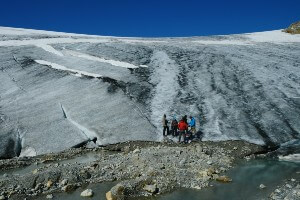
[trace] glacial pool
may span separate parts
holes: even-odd
[[[276,160],[257,159],[248,161],[244,160],[238,163],[238,165],[230,170],[225,174],[232,178],[232,183],[220,183],[216,181],[211,182],[212,187],[205,188],[201,190],[185,189],[180,189],[168,194],[162,195],[156,199],[163,200],[180,200],[184,199],[195,200],[222,200],[226,199],[235,200],[247,200],[268,199],[268,197],[276,188],[278,186],[284,183],[285,180],[293,178],[299,180],[300,176],[300,163],[286,162]],[[258,188],[260,184],[264,184],[267,187],[263,189]]]

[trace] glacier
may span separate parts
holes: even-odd
[[[8,158],[16,156],[30,156],[59,151],[93,140],[99,145],[103,145],[129,141],[162,141],[161,118],[166,113],[169,120],[173,116],[193,115],[197,122],[197,129],[203,132],[202,141],[243,140],[260,145],[276,146],[300,139],[300,35],[290,35],[279,30],[255,33],[217,36],[166,38],[137,38],[85,35],[4,27],[0,28],[0,158]]]

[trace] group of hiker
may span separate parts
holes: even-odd
[[[183,142],[185,143],[189,143],[191,140],[196,134],[196,122],[194,117],[190,116],[190,119],[188,123],[187,115],[183,116],[179,122],[177,120],[174,114],[170,127],[171,125],[171,130],[169,130],[169,123],[166,117],[166,114],[164,114],[162,119],[163,131],[163,136],[166,136],[170,134],[175,137],[178,136],[179,136],[179,140],[178,141],[180,144],[182,136],[183,138]]]

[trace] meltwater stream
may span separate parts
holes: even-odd
[[[205,188],[201,190],[184,189],[178,190],[172,193],[160,196],[158,199],[161,200],[180,200],[184,199],[195,200],[222,200],[226,199],[237,200],[249,200],[268,199],[268,197],[276,188],[278,186],[284,183],[285,180],[293,178],[298,180],[300,177],[300,163],[284,162],[276,160],[256,159],[257,160],[245,161],[241,161],[237,166],[226,173],[233,181],[230,183],[224,183],[212,182],[213,187]],[[258,185],[263,184],[267,187],[264,189],[260,189]]]

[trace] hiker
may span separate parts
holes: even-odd
[[[179,144],[181,141],[181,136],[183,136],[184,141],[186,144],[186,135],[188,127],[187,123],[185,121],[183,117],[178,124],[179,134]]]
[[[173,119],[171,123],[171,130],[172,136],[177,136],[178,122],[176,119],[175,115],[174,114]]]
[[[196,134],[196,122],[194,118],[195,117],[190,116],[190,120],[189,125],[191,133],[194,135]]]
[[[166,118],[166,114],[164,114],[162,119],[163,131],[163,136],[165,136],[169,135],[169,134],[168,120]],[[166,130],[167,130],[167,134],[165,135]]]

